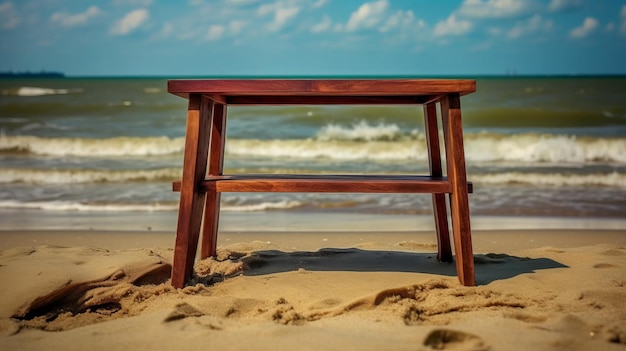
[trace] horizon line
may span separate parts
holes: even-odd
[[[21,72],[16,73],[0,71],[0,79],[24,78],[55,79],[94,78],[143,78],[166,79],[378,79],[410,79],[429,78],[454,79],[463,78],[468,79],[475,78],[595,78],[626,77],[626,73],[575,73],[570,74],[564,73],[542,74],[463,74],[456,75],[452,74],[409,74],[405,75],[397,74],[348,74],[344,75],[322,74],[283,74],[235,75],[215,74],[197,75],[181,74],[163,75],[151,74],[129,75],[112,74],[76,75],[69,75],[56,71],[44,71],[24,74]],[[61,75],[51,76],[52,73]]]

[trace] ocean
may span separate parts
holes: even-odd
[[[167,78],[89,78],[21,79],[0,79],[0,229],[148,229],[175,230],[179,194],[171,191],[171,182],[181,177],[187,101],[166,92]],[[474,193],[470,195],[470,207],[474,228],[504,228],[560,226],[614,228],[626,228],[626,77],[477,77],[477,92],[461,98],[468,179],[474,183]],[[225,163],[225,173],[358,173],[427,174],[428,166],[421,106],[229,106]],[[341,230],[346,227],[368,230],[433,230],[430,195],[381,194],[226,193],[222,195],[222,230]]]

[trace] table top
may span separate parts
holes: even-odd
[[[191,79],[189,80],[168,80],[168,92],[186,98],[191,94],[198,94],[206,96],[218,102],[228,104],[355,104],[359,103],[374,104],[412,104],[430,101],[446,94],[458,93],[462,96],[476,91],[476,85],[475,80],[463,79]]]

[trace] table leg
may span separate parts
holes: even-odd
[[[437,115],[437,107],[435,102],[424,105],[424,119],[429,161],[430,175],[433,177],[443,177],[442,171],[441,152],[439,142]],[[445,194],[432,194],[433,209],[438,245],[438,260],[444,262],[453,262],[450,240]]]
[[[213,101],[192,93],[189,98],[186,133],[183,170],[177,230],[172,271],[172,285],[177,288],[182,288],[192,273],[198,244],[199,234],[202,222],[203,206],[206,194],[198,191],[198,184],[204,179],[207,169],[207,162],[209,139],[209,122],[213,113]]]
[[[442,121],[444,134],[447,166],[447,175],[452,185],[452,191],[450,195],[450,202],[457,271],[459,279],[464,286],[475,286],[474,265],[472,247],[467,184],[463,140],[460,100],[460,95],[457,93],[448,95],[441,100]]]
[[[226,121],[226,105],[220,104],[216,104],[214,108],[214,112],[211,119],[211,131],[209,151],[209,155],[208,176],[223,175],[223,168],[225,141]],[[221,193],[217,192],[215,187],[207,191],[206,198],[203,229],[201,248],[201,258],[215,257],[216,255]]]

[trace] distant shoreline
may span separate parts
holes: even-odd
[[[465,74],[459,75],[350,75],[201,75],[203,74],[195,75],[72,75],[68,76],[60,72],[43,72],[0,72],[0,79],[7,78],[54,78],[77,79],[597,79],[626,78],[626,73],[612,74],[510,74],[483,74],[469,75]]]
[[[42,72],[0,72],[0,78],[64,78],[66,74],[59,72],[40,71]]]

